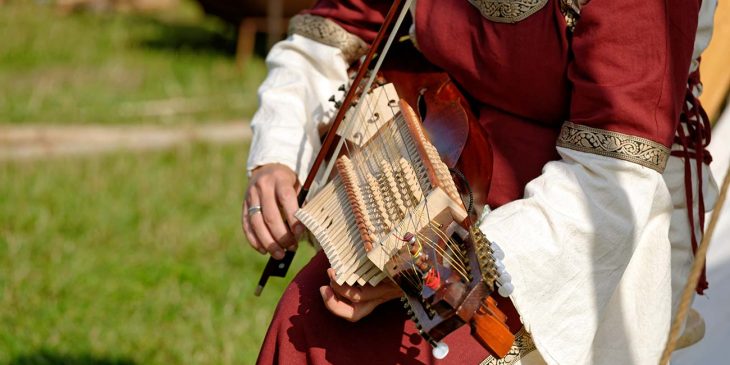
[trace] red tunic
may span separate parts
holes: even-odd
[[[558,0],[549,0],[542,9],[514,24],[493,22],[487,19],[467,0],[418,0],[416,12],[416,31],[419,47],[427,59],[447,71],[476,101],[480,121],[489,133],[494,153],[493,180],[488,200],[492,208],[520,198],[526,184],[539,175],[545,163],[559,158],[555,145],[562,123],[567,121],[645,138],[670,146],[675,133],[684,96],[699,10],[699,1],[644,0],[593,0],[584,6],[574,32],[569,32]],[[284,293],[262,347],[259,363],[366,363],[370,364],[393,363],[415,364],[434,363],[429,345],[422,340],[413,324],[407,320],[398,302],[386,304],[358,323],[352,324],[329,313],[322,302],[318,287],[328,283],[325,271],[329,264],[321,252],[297,276]],[[372,40],[390,3],[386,1],[321,0],[309,13],[329,18],[368,42]],[[481,362],[488,354],[470,335],[467,325],[445,339],[451,348],[450,355],[438,363],[466,364]]]

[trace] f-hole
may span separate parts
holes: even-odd
[[[417,101],[417,107],[420,118],[422,122],[424,121],[427,115],[427,107],[424,95],[425,94],[427,90],[423,88],[419,90],[419,93]]]

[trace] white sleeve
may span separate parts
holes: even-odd
[[[546,164],[542,175],[527,185],[524,199],[509,203],[490,213],[482,224],[483,231],[505,251],[504,267],[511,275],[514,288],[511,298],[544,360],[550,364],[656,364],[666,341],[671,315],[681,293],[694,257],[690,244],[690,234],[685,197],[684,160],[670,155],[664,174],[629,162],[558,147],[563,160]],[[716,0],[702,1],[690,73],[699,67],[699,58],[711,39]],[[708,168],[703,166],[704,194],[707,211],[717,198],[717,186]],[[694,202],[698,201],[696,168],[693,160],[690,170],[692,175]],[[699,95],[701,88],[692,92]]]
[[[329,121],[334,111],[334,104],[328,100],[340,86],[348,81],[347,70],[348,66],[340,49],[294,34],[287,39],[276,44],[271,50],[265,61],[270,72],[258,91],[260,105],[251,122],[253,134],[248,160],[248,172],[263,164],[276,163],[284,164],[296,172],[301,183],[305,179],[313,161],[313,157],[320,147],[320,137],[318,128]]]
[[[527,185],[524,198],[504,205],[487,215],[481,227],[489,239],[498,243],[505,253],[504,266],[511,275],[514,288],[511,298],[526,328],[530,332],[540,353],[548,364],[656,364],[661,353],[670,324],[670,246],[668,235],[672,206],[670,196],[661,174],[654,170],[628,161],[557,147],[563,160],[547,163],[542,174]]]

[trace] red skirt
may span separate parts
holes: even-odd
[[[319,287],[330,283],[325,270],[330,266],[324,254],[321,250],[297,275],[285,291],[279,303],[261,348],[257,364],[456,364],[478,364],[490,355],[471,335],[469,326],[464,326],[444,339],[450,348],[449,356],[442,360],[437,360],[433,357],[430,345],[419,335],[414,323],[409,320],[400,302],[396,300],[381,305],[372,313],[358,322],[352,323],[335,316],[326,309],[319,292]]]

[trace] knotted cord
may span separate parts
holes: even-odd
[[[688,84],[683,105],[683,109],[674,142],[683,146],[681,151],[672,151],[672,155],[684,158],[685,197],[687,208],[687,212],[691,233],[690,231],[691,244],[693,252],[696,256],[698,245],[696,227],[704,228],[705,222],[705,212],[702,169],[702,164],[709,164],[712,160],[711,155],[706,149],[711,137],[711,126],[706,112],[693,92],[696,88],[701,87],[699,68],[689,75]],[[691,168],[691,160],[696,160],[696,166],[698,197],[698,209],[697,213],[699,224],[695,223],[695,216],[692,173]],[[704,290],[708,288],[704,267],[701,274],[695,283],[697,293],[702,295]]]

